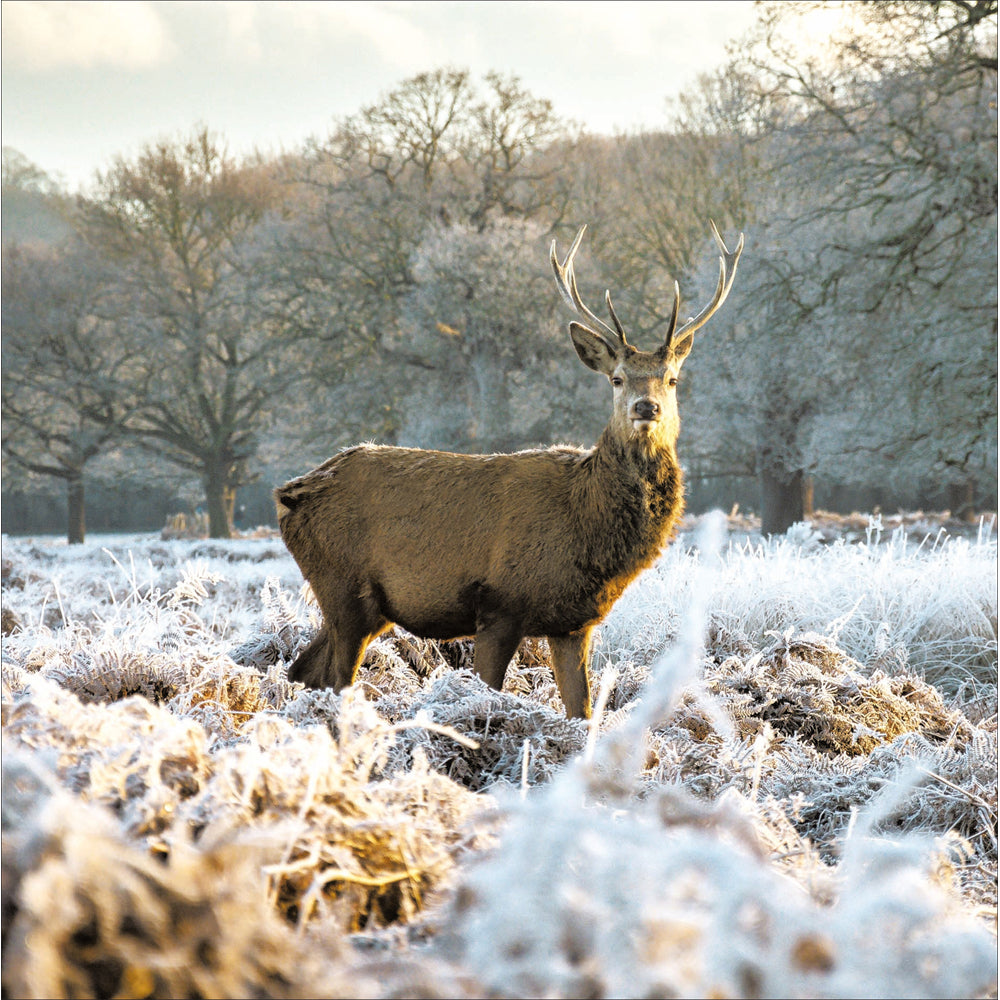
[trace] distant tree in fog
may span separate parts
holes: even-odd
[[[69,236],[73,229],[71,219],[71,200],[59,184],[42,169],[13,147],[4,145],[0,159],[0,226],[3,242],[56,244]]]
[[[456,226],[456,240],[520,220],[537,220],[544,229],[559,215],[568,193],[563,158],[547,154],[555,139],[569,134],[547,101],[532,97],[515,79],[491,73],[477,86],[465,71],[440,70],[408,79],[359,112],[339,121],[329,137],[309,151],[301,167],[297,203],[302,213],[287,229],[282,274],[289,312],[314,326],[309,373],[324,404],[315,408],[309,426],[314,436],[332,444],[371,435],[390,441],[412,436],[415,404],[407,399],[416,385],[419,396],[434,379],[426,341],[414,342],[403,322],[419,282],[413,270],[420,246]],[[457,428],[450,406],[474,405],[464,389],[452,401],[437,430],[446,435]],[[420,426],[428,431],[433,421],[424,409]],[[472,417],[468,412],[456,422],[468,431]],[[493,379],[502,384],[505,372],[495,369]]]
[[[404,433],[415,443],[462,450],[503,451],[600,430],[607,414],[570,343],[548,257],[548,233],[532,222],[498,219],[485,230],[456,224],[432,228],[413,256],[414,287],[404,305],[400,337],[425,360],[427,371],[411,383],[413,390],[404,405]]]
[[[135,389],[142,370],[138,345],[122,335],[121,327],[101,313],[108,276],[85,248],[72,241],[55,248],[4,243],[3,251],[2,316],[2,451],[9,468],[7,488],[22,476],[58,478],[66,483],[68,507],[67,539],[71,544],[85,541],[85,476],[88,466],[121,439],[136,405]]]

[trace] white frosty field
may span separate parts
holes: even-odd
[[[727,538],[724,518],[707,517],[631,587],[602,627],[591,670],[597,707],[593,726],[564,718],[542,640],[524,643],[499,694],[469,673],[470,642],[436,643],[392,633],[373,644],[355,688],[341,696],[289,684],[285,668],[318,623],[295,565],[277,538],[168,542],[152,536],[104,536],[72,548],[53,539],[3,539],[3,991],[5,997],[976,997],[996,995],[997,837],[997,543],[992,523],[970,537],[870,530],[855,542],[803,526],[768,544]]]

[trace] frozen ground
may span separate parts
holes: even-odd
[[[105,535],[71,548],[55,539],[3,539],[3,980],[8,996],[823,996],[987,996],[996,994],[997,812],[997,548],[992,524],[956,538],[930,521],[800,526],[788,538],[762,544],[749,525],[706,518],[627,591],[602,628],[593,662],[596,724],[565,720],[541,641],[525,642],[499,694],[468,673],[470,643],[433,643],[394,633],[373,644],[354,691],[340,696],[288,684],[284,669],[318,623],[292,559],[275,537],[216,542]]]

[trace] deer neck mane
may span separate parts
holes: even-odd
[[[613,482],[617,480],[623,486],[627,485],[632,489],[647,487],[655,490],[666,488],[681,489],[681,472],[673,442],[647,435],[633,434],[623,435],[609,425],[602,434],[591,454],[594,460],[595,470],[602,478]]]
[[[585,535],[590,555],[584,559],[605,577],[632,576],[655,561],[683,512],[683,476],[673,447],[650,448],[639,438],[623,438],[608,428],[582,464],[584,491],[581,512],[592,527]]]

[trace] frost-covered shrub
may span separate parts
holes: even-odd
[[[4,928],[3,978],[5,995],[25,997],[64,997],[295,996],[293,983],[316,977],[302,974],[311,961],[268,903],[259,874],[259,846],[231,841],[200,848],[177,842],[166,862],[124,833],[112,814],[57,787],[33,755],[5,740],[3,756]]]
[[[732,790],[712,808],[700,807],[670,785],[628,811],[606,808],[587,795],[585,775],[563,778],[513,814],[497,854],[465,871],[448,922],[450,954],[482,981],[490,995],[576,997],[720,996],[747,997],[975,996],[995,988],[995,942],[987,928],[963,911],[941,870],[948,858],[927,841],[890,841],[858,833],[844,840],[845,859],[833,879],[803,840],[790,845],[805,861],[792,873],[775,864],[775,842],[784,847],[782,825]]]
[[[700,671],[700,608],[688,617],[672,652],[655,660],[641,701],[581,757],[527,803],[509,805],[510,818],[495,854],[464,869],[446,927],[449,955],[472,971],[495,996],[634,996],[835,997],[881,995],[933,997],[978,995],[996,988],[995,938],[963,905],[957,867],[969,849],[955,834],[936,843],[927,835],[888,838],[872,832],[905,806],[915,783],[910,777],[888,782],[840,837],[835,868],[796,827],[797,794],[780,801],[764,794],[764,771],[773,765],[770,726],[748,740],[732,716],[709,707],[701,741],[701,756],[730,760],[730,787],[707,798],[688,793],[684,774],[669,775],[638,800],[649,738],[684,714],[684,699]],[[778,660],[794,672],[793,645],[787,642]],[[836,670],[834,650],[823,649],[828,673]],[[984,851],[995,875],[996,843]],[[706,583],[704,567],[692,582],[696,589]],[[811,642],[814,660],[822,644]]]

